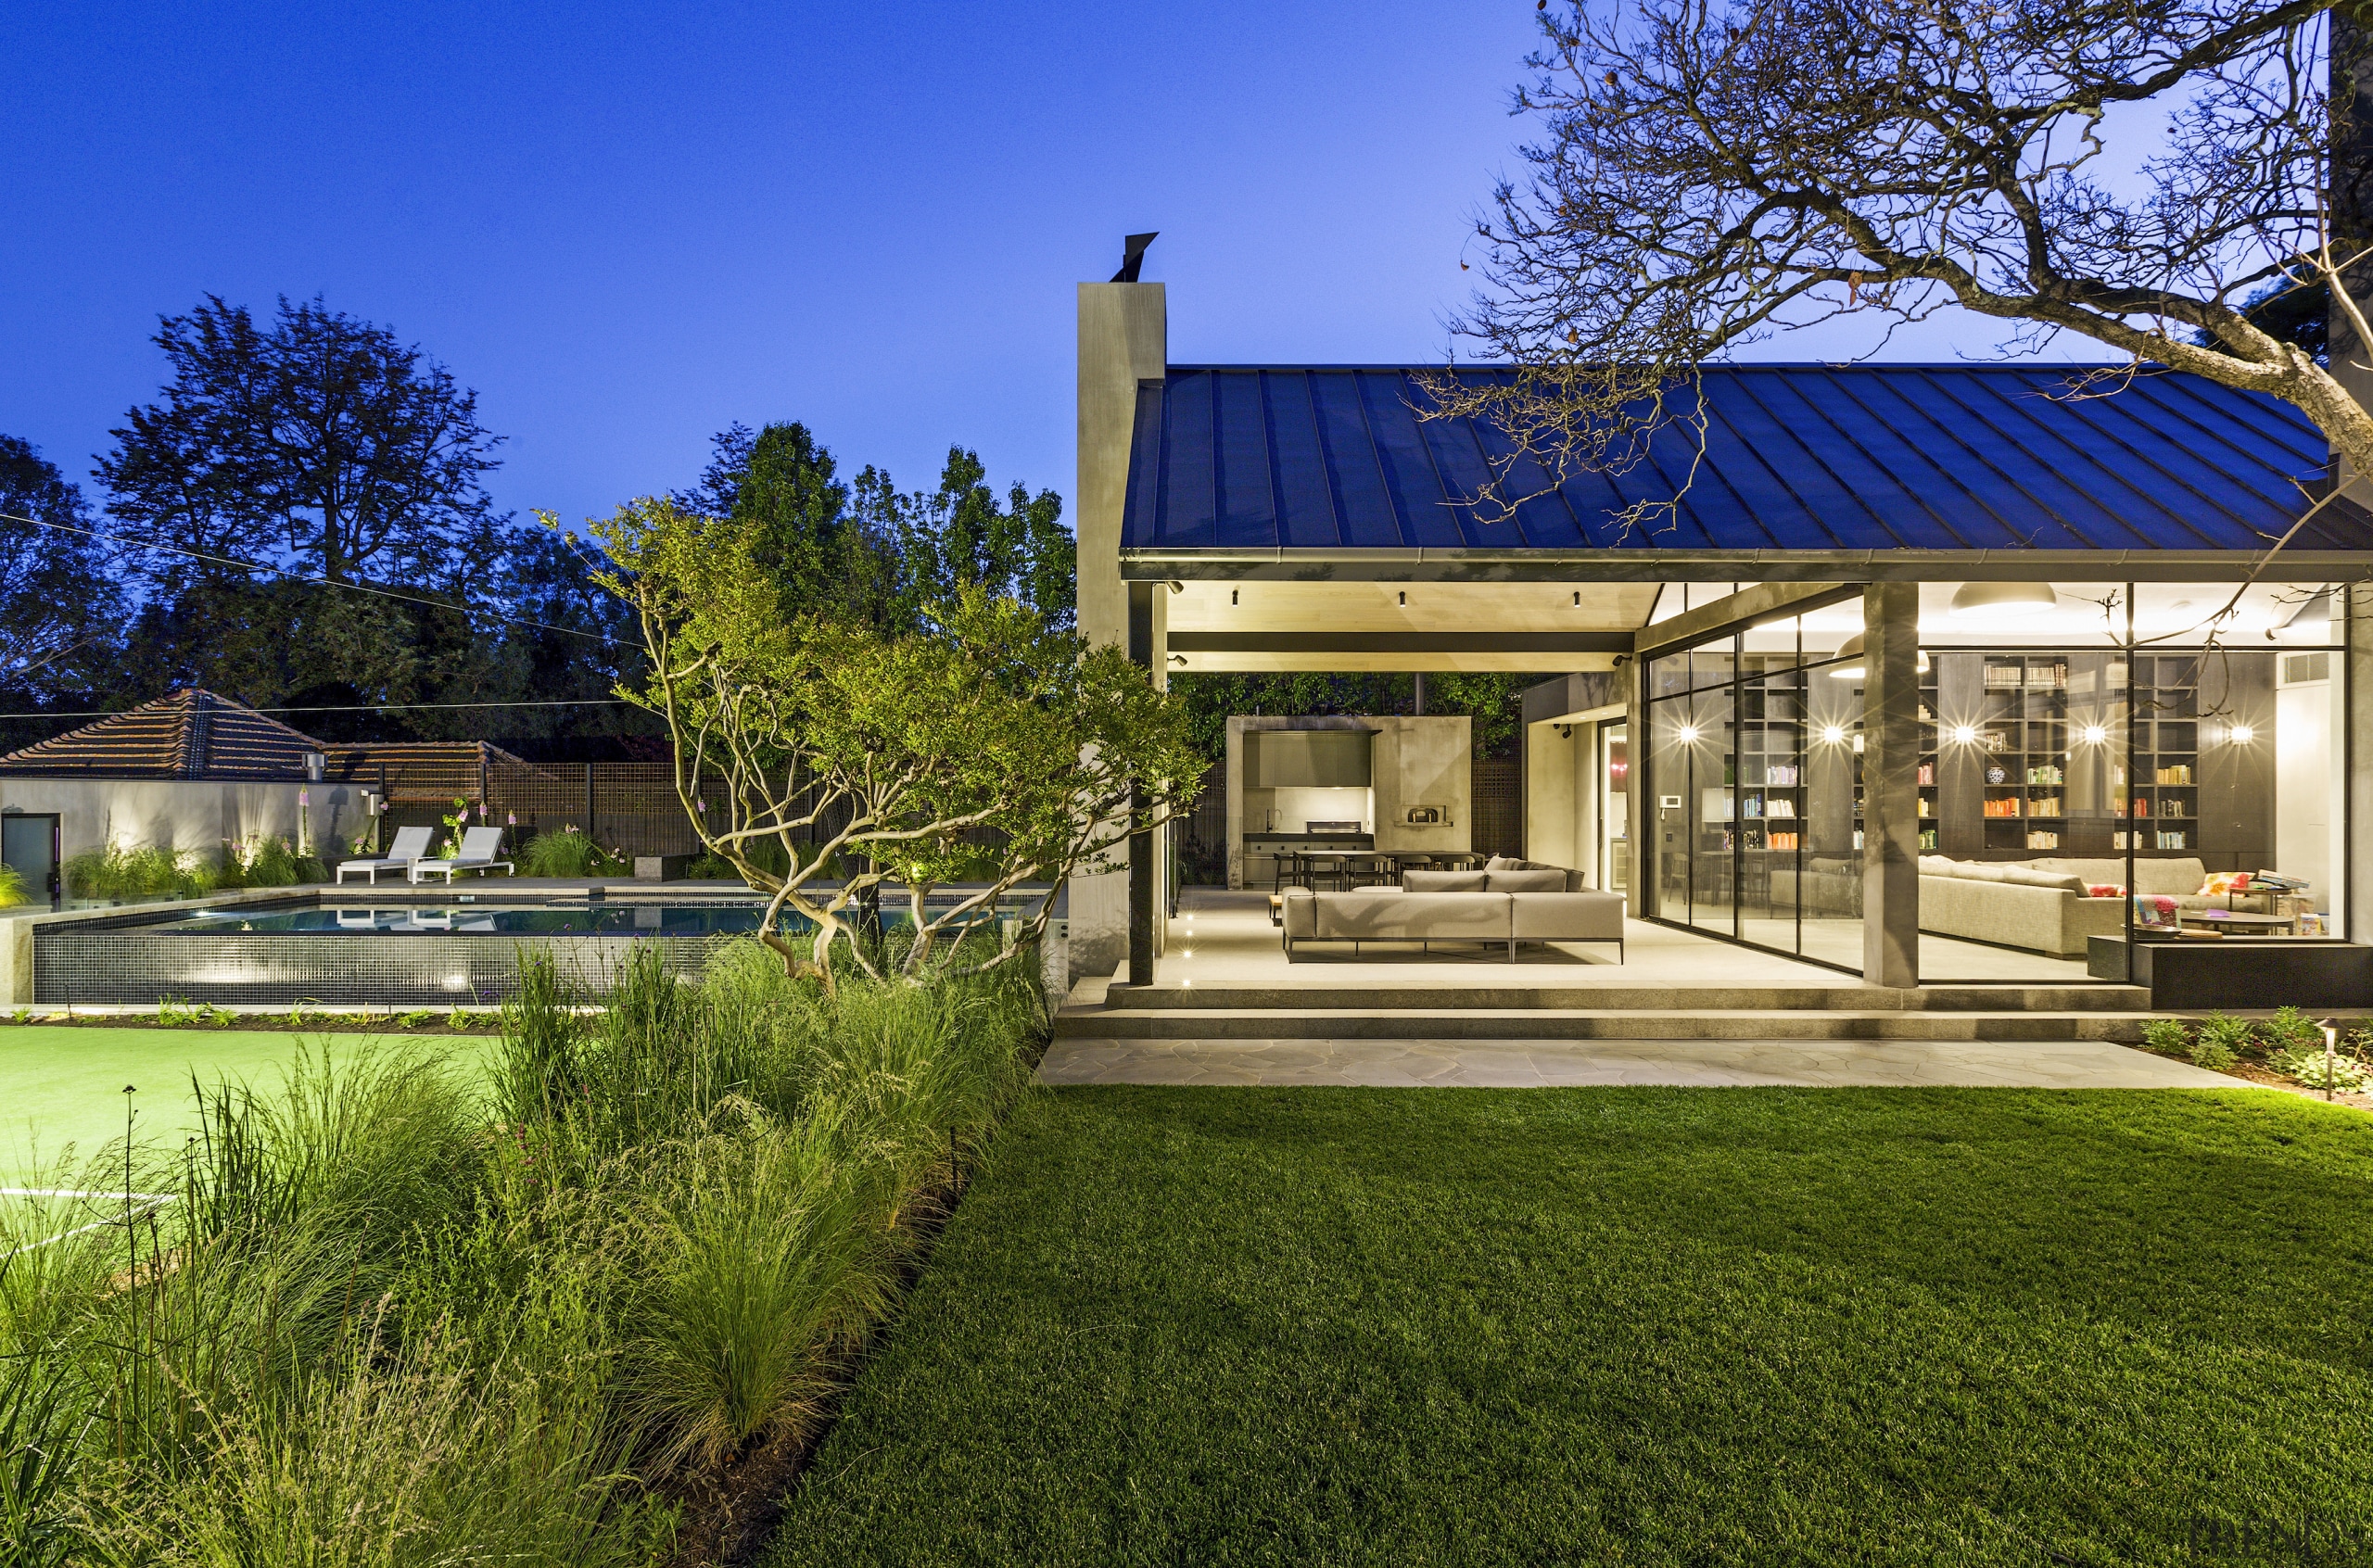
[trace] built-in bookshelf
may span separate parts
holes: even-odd
[[[1917,778],[1922,849],[1968,858],[2022,859],[2038,854],[2108,855],[2132,847],[2145,854],[2202,854],[2203,810],[2215,818],[2216,845],[2248,854],[2266,833],[2267,803],[2240,752],[2203,771],[2199,657],[2138,654],[2130,662],[2124,652],[1964,653],[1933,652],[1919,695],[1923,753]],[[2219,681],[2247,685],[2255,667],[2236,656]]]

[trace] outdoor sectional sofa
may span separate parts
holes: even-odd
[[[1297,942],[1349,941],[1356,955],[1362,942],[1417,942],[1424,948],[1438,941],[1504,943],[1512,963],[1520,942],[1615,942],[1623,960],[1625,901],[1620,895],[1582,889],[1577,872],[1523,862],[1495,860],[1482,871],[1406,871],[1402,886],[1314,892],[1302,887],[1286,890],[1282,913],[1283,941],[1288,962],[1294,962]]]
[[[1920,929],[1940,934],[2067,956],[2083,956],[2089,936],[2120,934],[2125,927],[2125,899],[2122,895],[2088,896],[2088,888],[2123,885],[2126,874],[2124,859],[2046,857],[2021,862],[1959,862],[1941,855],[1923,855],[1920,859]],[[2199,892],[2207,877],[2202,860],[2195,857],[2138,857],[2134,866],[2134,893],[2171,899],[2178,909],[2203,910],[2218,902]]]

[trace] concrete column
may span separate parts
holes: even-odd
[[[1161,284],[1083,284],[1078,285],[1077,469],[1072,504],[1077,543],[1079,632],[1092,643],[1128,647],[1128,605],[1118,558],[1138,385],[1167,373],[1166,295]],[[1127,955],[1130,928],[1127,872],[1073,879],[1068,900],[1071,971],[1075,977],[1110,976]]]
[[[1131,985],[1148,985],[1154,981],[1161,876],[1158,857],[1161,845],[1152,830],[1133,832],[1128,840],[1127,952]],[[1154,678],[1156,598],[1168,596],[1161,584],[1127,583],[1128,651],[1131,658]],[[1148,795],[1141,787],[1133,790],[1132,806],[1138,814],[1148,810]]]
[[[1864,591],[1866,667],[1863,714],[1864,980],[1871,984],[1910,989],[1918,985],[1918,584],[1872,583]]]

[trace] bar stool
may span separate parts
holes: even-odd
[[[1273,891],[1279,892],[1291,886],[1310,887],[1308,868],[1305,864],[1305,856],[1297,852],[1280,851],[1274,857]]]
[[[1348,855],[1351,883],[1353,888],[1379,886],[1396,884],[1400,878],[1391,854],[1376,852],[1363,852]]]
[[[1307,885],[1314,891],[1321,891],[1321,882],[1326,883],[1326,891],[1344,891],[1349,887],[1350,870],[1348,857],[1340,854],[1314,854],[1297,857],[1301,861],[1308,878]]]

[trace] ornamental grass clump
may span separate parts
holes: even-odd
[[[496,1562],[638,1564],[666,1562],[737,1463],[767,1445],[800,1442],[890,1309],[938,1214],[1026,1076],[1044,1016],[1018,965],[943,986],[844,979],[832,996],[746,941],[720,951],[698,984],[673,976],[655,949],[640,950],[590,1005],[542,955],[527,956],[488,1071],[407,1041],[303,1048],[279,1086],[197,1083],[198,1135],[174,1151],[119,1144],[30,1184],[89,1194],[0,1209],[0,1563],[400,1564]]]

